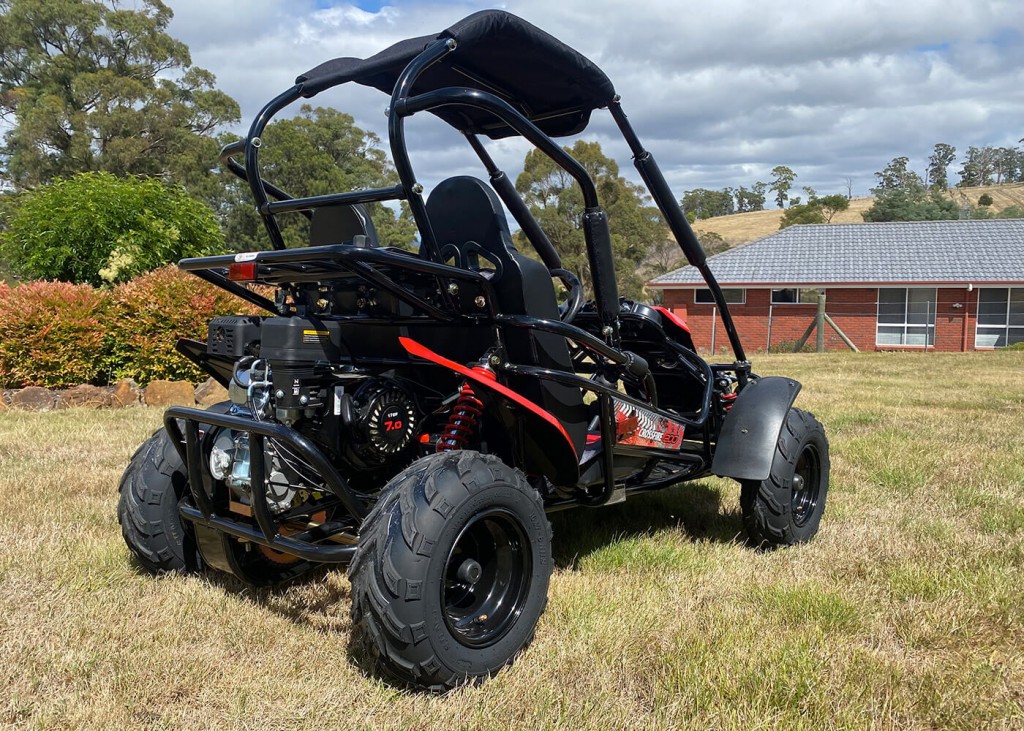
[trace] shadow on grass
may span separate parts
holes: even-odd
[[[552,549],[556,567],[573,571],[585,557],[613,543],[669,530],[677,531],[681,540],[742,545],[745,541],[741,518],[737,510],[723,510],[720,490],[703,482],[693,482],[646,494],[630,495],[624,503],[600,508],[575,508],[550,515],[554,537]],[[322,564],[281,585],[256,588],[230,575],[208,569],[203,576],[212,586],[283,618],[296,625],[311,627],[343,637],[348,634],[346,656],[352,667],[367,681],[379,682],[396,691],[424,692],[392,677],[382,667],[360,632],[352,632],[349,616],[351,594],[348,582],[335,580],[330,574],[344,569]],[[132,565],[140,573],[149,573],[133,555]]]
[[[551,515],[554,559],[557,567],[575,569],[582,558],[619,540],[649,535],[666,529],[677,529],[686,540],[736,544],[745,544],[745,535],[740,514],[734,510],[723,512],[720,491],[702,482],[693,482],[646,494],[630,495],[624,503],[600,508],[576,508]]]
[[[386,674],[362,633],[354,632],[350,621],[351,593],[348,583],[332,579],[330,574],[345,571],[344,567],[321,565],[279,585],[268,587],[254,587],[230,575],[210,570],[205,575],[209,582],[220,589],[298,626],[310,627],[330,634],[345,642],[345,655],[352,668],[368,682],[381,682],[395,690],[418,690],[395,680]]]
[[[315,565],[299,575],[272,586],[253,586],[232,575],[207,568],[202,575],[205,581],[225,593],[269,611],[297,625],[307,625],[322,628],[347,624],[350,595],[348,584],[329,579],[331,572],[344,570],[327,564]]]

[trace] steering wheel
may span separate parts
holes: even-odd
[[[565,302],[558,304],[560,320],[567,324],[572,322],[584,304],[584,291],[580,281],[576,275],[566,269],[557,268],[549,270],[551,276],[559,279],[569,291]]]

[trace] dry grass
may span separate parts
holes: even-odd
[[[536,641],[511,669],[484,685],[439,697],[405,693],[366,675],[349,652],[348,583],[340,571],[279,592],[254,592],[215,577],[151,577],[140,572],[122,544],[115,518],[116,482],[134,447],[160,422],[157,410],[0,414],[0,649],[3,659],[0,725],[46,728],[547,728],[574,729],[720,728],[1024,728],[1024,494],[1024,419],[1023,352],[980,354],[846,354],[762,356],[757,364],[761,373],[787,373],[805,382],[800,404],[820,415],[833,446],[832,490],[821,534],[808,546],[770,553],[755,553],[741,544],[736,485],[715,479],[631,499],[621,506],[553,515],[558,566]]]
[[[694,229],[716,233],[731,245],[746,243],[778,231],[783,211],[775,209],[705,219],[695,222]],[[986,192],[993,198],[992,211],[997,212],[1012,205],[1024,206],[1024,183],[949,190],[949,196],[959,204],[963,202],[976,206],[980,196]],[[874,197],[852,199],[848,210],[838,213],[833,219],[833,223],[863,223],[862,214],[874,204]]]

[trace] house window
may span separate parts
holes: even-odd
[[[724,288],[722,290],[726,303],[731,304],[745,304],[745,289],[741,288]],[[716,304],[709,289],[694,289],[694,302],[697,304]]]
[[[1024,288],[979,288],[978,313],[975,347],[1003,347],[1024,341]]]
[[[817,304],[818,298],[819,290],[815,289],[784,288],[771,290],[771,304]]]
[[[936,292],[934,288],[922,289],[900,288],[879,288],[878,293],[878,309],[876,339],[876,346],[934,346],[934,336],[936,305]]]

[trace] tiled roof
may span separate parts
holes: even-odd
[[[835,283],[915,282],[942,283],[1024,282],[1024,219],[978,220],[842,224],[796,225],[748,244],[724,252],[708,259],[711,270],[721,285],[817,285]],[[656,278],[649,285],[656,288],[703,283],[694,267],[687,266]]]

